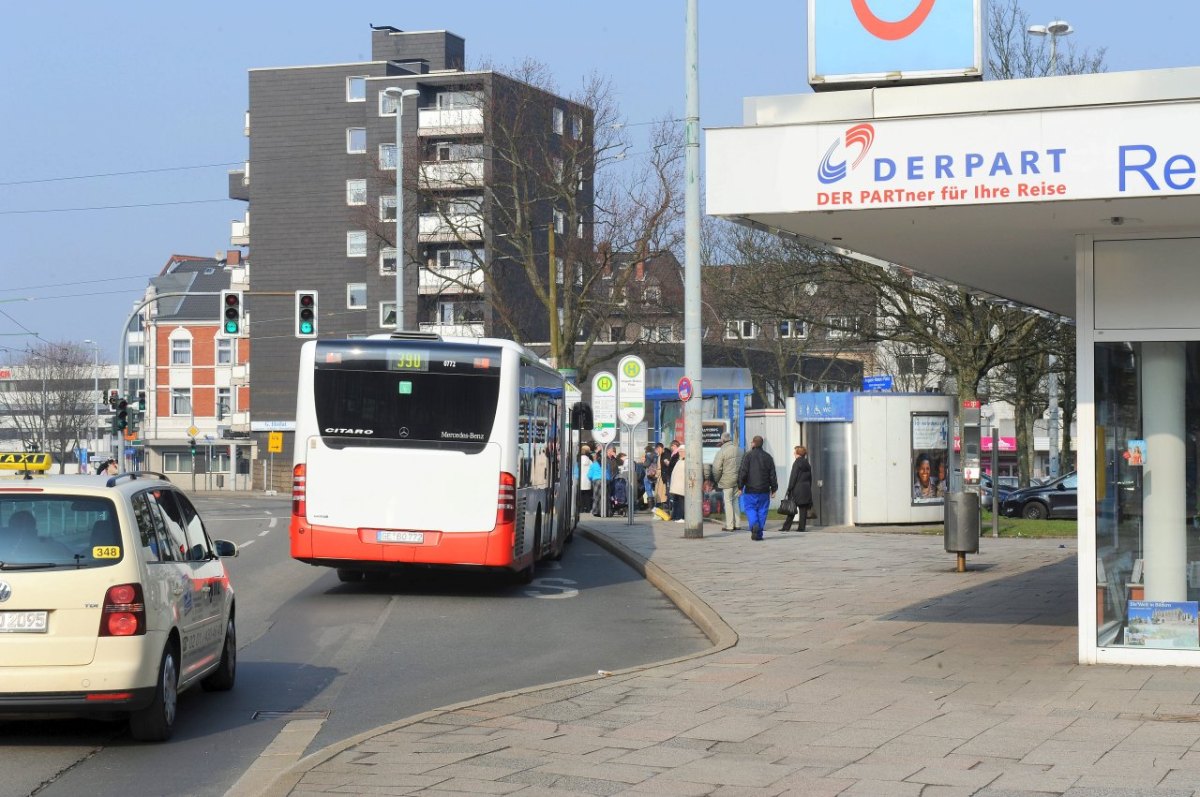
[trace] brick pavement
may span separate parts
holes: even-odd
[[[1076,561],[1074,540],[984,539],[966,574],[954,573],[954,556],[943,551],[941,537],[826,528],[800,534],[771,531],[761,544],[709,524],[702,540],[682,539],[682,525],[658,522],[629,525],[620,519],[591,521],[582,531],[633,561],[717,642],[713,651],[658,665],[508,694],[404,719],[309,756],[287,770],[262,794],[273,795],[591,795],[801,795],[965,797],[1152,795],[1166,797],[1200,794],[1200,682],[1195,669],[1077,665],[1076,660]]]

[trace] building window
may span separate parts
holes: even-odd
[[[366,231],[348,231],[346,234],[346,249],[347,257],[366,257],[367,253],[367,235]]]
[[[742,339],[757,339],[759,330],[758,324],[749,320],[732,320],[726,322],[725,338],[733,340]]]
[[[346,100],[352,102],[360,102],[365,101],[366,95],[366,76],[351,76],[346,78]]]
[[[468,91],[446,91],[435,95],[435,107],[439,109],[473,109],[482,107],[482,98],[478,92]]]
[[[130,345],[127,349],[127,365],[140,365],[144,364],[144,346],[140,345]]]
[[[623,326],[614,325],[610,327],[610,336],[609,338],[610,342],[624,342],[625,338],[625,331]]]
[[[192,395],[191,388],[171,388],[171,416],[192,416]]]
[[[481,262],[483,255],[482,250],[460,249],[443,249],[436,252],[436,261],[438,270],[472,270],[476,268],[477,263]]]
[[[576,140],[581,140],[583,135],[583,118],[579,115],[573,115],[571,123],[571,136]]]
[[[162,466],[165,473],[188,473],[192,471],[191,462],[192,460],[190,451],[185,450],[183,451],[167,451],[163,452]]]
[[[642,328],[640,334],[640,339],[642,342],[653,343],[657,342],[668,343],[674,341],[673,327],[670,325],[660,325],[656,326],[647,326]]]
[[[564,259],[556,256],[555,261],[556,267],[555,271],[557,284],[562,285],[564,282]]]
[[[396,273],[396,249],[393,247],[385,247],[380,250],[379,259],[379,268],[381,274],[388,275]]]
[[[234,339],[228,338],[218,338],[216,341],[216,363],[219,365],[230,365],[234,363]]]
[[[397,218],[397,198],[395,195],[389,196],[380,196],[379,203],[379,215],[380,221],[385,221],[395,222]]]
[[[553,220],[555,232],[561,236],[565,231],[565,214],[559,210],[553,210]]]
[[[171,340],[171,365],[190,365],[192,361],[191,338],[176,338]]]
[[[216,417],[218,421],[227,419],[233,411],[233,404],[232,389],[229,387],[218,387],[216,391]]]
[[[380,327],[387,328],[394,328],[396,324],[396,303],[392,301],[390,302],[381,302],[379,306],[379,321]]]
[[[554,108],[552,111],[552,129],[554,133],[561,135],[564,131],[564,111],[559,108]]]
[[[392,96],[385,93],[385,91],[378,92],[378,110],[379,116],[394,116],[396,112],[396,108],[398,100]]]
[[[802,339],[807,338],[807,324],[802,320],[780,320],[778,328],[780,338]]]
[[[843,339],[853,336],[860,328],[858,319],[854,317],[844,316],[828,316],[827,321],[828,326],[827,337],[830,339]]]
[[[367,142],[366,129],[359,127],[354,127],[346,129],[346,140],[347,152],[354,154],[366,152]]]
[[[382,170],[395,170],[397,167],[397,151],[395,143],[385,143],[379,145],[378,151],[379,167]]]
[[[585,223],[582,215],[578,218],[577,225],[577,238],[584,239],[584,225]]]
[[[897,362],[899,375],[904,376],[923,376],[927,374],[929,370],[929,361],[930,359],[928,355],[897,355]]]
[[[349,206],[360,206],[367,204],[367,181],[364,179],[351,179],[346,181],[346,204]]]
[[[350,283],[346,285],[347,309],[367,309],[367,289],[365,283]]]
[[[661,301],[661,287],[654,285],[648,285],[643,292],[643,298],[645,302],[657,304]]]

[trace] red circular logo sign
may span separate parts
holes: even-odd
[[[935,0],[921,0],[915,9],[909,16],[897,21],[888,21],[881,19],[873,13],[867,0],[851,0],[852,7],[858,20],[867,31],[878,38],[888,41],[893,41],[905,38],[915,32],[926,20],[934,5]]]
[[[693,386],[691,381],[687,376],[680,378],[677,390],[679,398],[684,402],[689,401],[693,393]]]

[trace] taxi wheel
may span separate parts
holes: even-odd
[[[156,684],[154,697],[150,705],[141,710],[132,713],[129,718],[131,735],[134,739],[141,741],[164,741],[170,738],[173,732],[176,716],[177,704],[178,666],[175,653],[172,647],[168,646],[163,653]]]
[[[205,691],[227,691],[232,689],[235,683],[237,662],[236,629],[234,618],[230,616],[227,623],[225,639],[220,661],[218,667],[213,673],[202,680],[201,685]]]

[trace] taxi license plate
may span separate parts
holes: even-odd
[[[378,530],[376,533],[377,542],[396,543],[414,543],[419,544],[423,543],[424,537],[423,532]]]
[[[6,611],[0,613],[0,633],[45,633],[47,629],[47,611]]]

